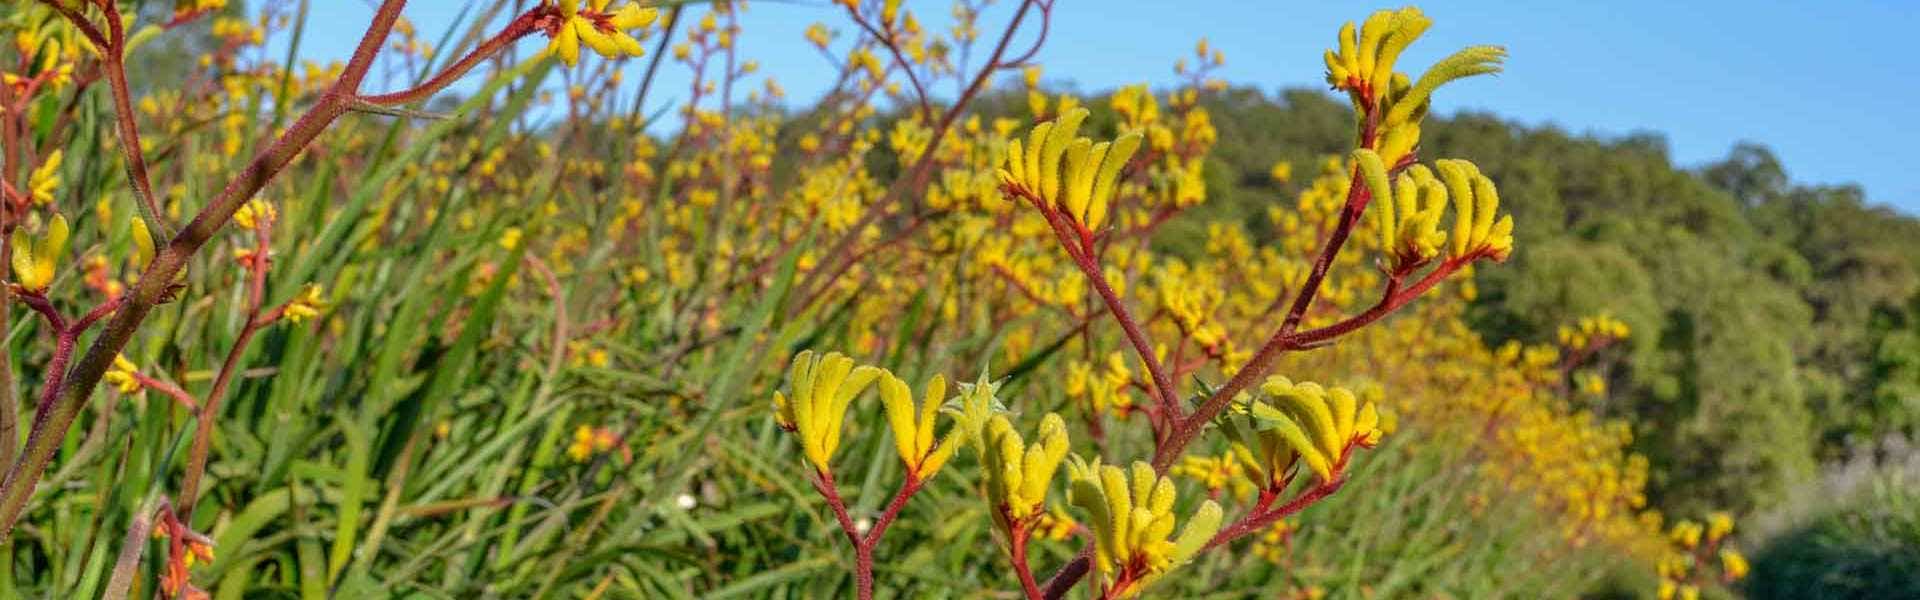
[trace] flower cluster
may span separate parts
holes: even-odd
[[[1377,407],[1371,400],[1362,404],[1352,391],[1337,387],[1329,389],[1310,382],[1295,383],[1283,377],[1273,376],[1260,386],[1265,399],[1249,398],[1235,404],[1232,412],[1221,418],[1222,428],[1243,460],[1259,469],[1265,481],[1272,485],[1289,480],[1293,467],[1302,462],[1324,482],[1334,482],[1342,476],[1353,448],[1374,448],[1382,438]]]
[[[1091,139],[1076,136],[1089,111],[1079,108],[1064,113],[1059,119],[1036,125],[1023,146],[1019,139],[1011,142],[1006,165],[1000,174],[1003,184],[1013,193],[1060,212],[1088,231],[1098,231],[1106,221],[1119,175],[1141,144],[1141,136],[1136,133],[1126,134],[1111,142],[1094,143]]]
[[[790,379],[791,396],[776,390],[773,401],[776,418],[781,427],[799,435],[806,458],[822,473],[831,472],[831,458],[839,446],[847,409],[853,400],[884,373],[880,368],[862,365],[856,368],[853,359],[838,353],[817,356],[810,351],[803,351],[794,358]]]
[[[1053,475],[1069,451],[1065,421],[1058,414],[1048,414],[1042,421],[1031,446],[1016,432],[1005,414],[991,417],[985,432],[986,440],[981,452],[989,504],[996,508],[996,522],[1004,531],[1010,530],[1012,523],[1026,521],[1042,514]]]
[[[546,0],[557,8],[557,14],[544,25],[545,32],[551,39],[544,52],[557,57],[569,66],[577,65],[580,55],[580,48],[583,43],[601,56],[610,59],[626,56],[640,56],[645,52],[639,42],[628,32],[651,25],[658,15],[657,8],[643,7],[638,2],[626,1],[616,9],[609,10],[610,0],[581,0]]]
[[[1463,49],[1441,60],[1415,80],[1394,68],[1403,51],[1431,26],[1432,21],[1415,7],[1376,11],[1357,29],[1349,22],[1338,33],[1338,50],[1326,50],[1326,82],[1336,90],[1346,92],[1356,107],[1356,113],[1371,116],[1362,128],[1362,148],[1375,150],[1388,165],[1396,164],[1414,151],[1420,140],[1420,124],[1429,110],[1432,93],[1442,85],[1466,77],[1497,72],[1506,52],[1498,46],[1474,46]]]
[[[1176,537],[1176,491],[1172,480],[1156,474],[1151,465],[1136,461],[1130,469],[1103,464],[1097,456],[1091,463],[1075,456],[1069,460],[1070,502],[1088,512],[1096,543],[1095,565],[1108,581],[1109,598],[1135,595],[1173,568],[1186,562],[1202,549],[1219,529],[1224,512],[1215,501],[1206,500],[1190,515]]]

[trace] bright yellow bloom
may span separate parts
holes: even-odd
[[[11,265],[15,282],[21,287],[31,292],[44,292],[55,278],[59,261],[66,249],[70,233],[68,224],[63,216],[56,213],[38,239],[29,235],[25,227],[16,228],[11,237],[12,250]]]
[[[325,309],[327,304],[322,294],[323,290],[319,284],[308,283],[304,288],[302,292],[285,306],[284,317],[293,323],[298,324],[308,318],[317,317]]]
[[[593,429],[586,425],[580,425],[575,430],[573,438],[566,451],[567,455],[575,462],[585,462],[590,459],[593,453],[593,442],[594,436]]]
[[[1738,551],[1730,548],[1719,551],[1719,558],[1721,559],[1723,575],[1730,580],[1738,580],[1746,577],[1750,570],[1750,565],[1746,558]]]
[[[1447,237],[1437,228],[1448,203],[1447,188],[1423,165],[1412,165],[1389,186],[1386,167],[1380,156],[1371,150],[1361,149],[1353,153],[1354,161],[1373,199],[1369,205],[1375,217],[1374,224],[1381,248],[1388,253],[1395,268],[1416,266],[1436,256]]]
[[[1352,391],[1342,388],[1328,389],[1311,382],[1295,383],[1284,377],[1272,376],[1260,388],[1273,403],[1264,400],[1246,399],[1235,404],[1231,413],[1221,416],[1223,430],[1246,462],[1264,469],[1267,481],[1278,483],[1297,461],[1303,461],[1322,481],[1331,482],[1338,478],[1345,467],[1353,447],[1375,447],[1383,435],[1376,406],[1370,401],[1362,403]]]
[[[580,425],[576,429],[566,452],[569,457],[576,462],[587,462],[593,455],[611,451],[619,442],[619,438],[612,429],[605,427],[591,427],[587,425]]]
[[[1142,137],[1137,133],[1127,133],[1114,141],[1095,144],[1088,138],[1076,137],[1080,124],[1089,114],[1085,108],[1065,112],[1059,119],[1035,126],[1024,147],[1018,139],[1011,142],[1005,167],[998,172],[1006,190],[1056,208],[1089,230],[1098,230],[1105,221],[1120,173],[1139,146]]]
[[[627,32],[651,25],[657,17],[657,9],[629,1],[613,11],[607,11],[611,0],[585,0],[585,7],[579,6],[579,0],[552,0],[558,2],[561,21],[547,30],[551,40],[543,53],[556,56],[569,66],[578,64],[581,43],[585,44],[603,57],[611,59],[626,56],[641,56],[645,52],[640,43]]]
[[[923,481],[931,478],[939,471],[966,439],[964,427],[953,427],[935,444],[935,426],[939,411],[945,400],[946,379],[938,374],[929,381],[917,410],[906,382],[885,371],[878,385],[888,421],[899,456],[914,476]]]
[[[1499,198],[1493,182],[1479,171],[1472,163],[1462,160],[1438,160],[1435,166],[1445,184],[1454,207],[1454,223],[1451,238],[1454,256],[1461,257],[1484,255],[1503,262],[1511,253],[1513,246],[1513,223],[1511,215],[1501,215],[1496,221],[1495,216],[1499,207]]]
[[[839,444],[846,411],[852,400],[885,372],[872,366],[855,366],[853,360],[836,352],[818,356],[810,351],[803,351],[794,358],[790,379],[791,397],[776,390],[773,401],[777,420],[782,427],[800,434],[805,455],[821,473],[830,473],[830,461]]]
[[[1671,540],[1680,547],[1690,550],[1698,546],[1701,540],[1703,528],[1699,523],[1689,520],[1684,520],[1675,524],[1669,535]]]
[[[1724,511],[1716,511],[1708,514],[1706,537],[1709,542],[1718,542],[1731,532],[1735,526],[1731,515]]]
[[[277,218],[277,211],[272,204],[260,199],[253,199],[242,205],[233,215],[233,221],[243,229],[269,228]]]
[[[1273,182],[1283,184],[1287,183],[1291,180],[1293,169],[1291,163],[1284,161],[1279,161],[1272,166],[1269,173],[1269,177]]]
[[[817,22],[812,24],[806,29],[805,34],[806,39],[813,45],[822,50],[826,50],[832,40],[832,33],[825,24]]]
[[[144,270],[153,259],[156,253],[156,246],[151,233],[144,219],[136,215],[131,220],[130,228],[133,250],[132,265],[135,270]]]
[[[982,448],[982,462],[986,472],[986,484],[989,500],[995,511],[995,523],[1005,529],[1011,524],[1001,520],[1021,521],[1041,514],[1053,474],[1067,454],[1069,443],[1064,420],[1058,414],[1050,413],[1042,420],[1032,446],[1028,445],[1004,414],[993,415],[986,429],[986,443]]]
[[[1237,453],[1229,452],[1219,456],[1206,456],[1192,455],[1184,456],[1179,464],[1170,471],[1175,475],[1187,477],[1199,482],[1211,492],[1229,492],[1235,497],[1244,499],[1252,496],[1257,490],[1246,474],[1245,464]]]
[[[1223,516],[1222,508],[1211,500],[1205,501],[1187,520],[1186,526],[1174,538],[1176,489],[1172,480],[1155,474],[1151,466],[1143,462],[1134,462],[1130,471],[1117,466],[1103,465],[1097,456],[1090,464],[1074,455],[1068,462],[1071,503],[1088,511],[1096,542],[1096,568],[1109,577],[1131,576],[1139,583],[1126,590],[1123,595],[1137,594],[1159,576],[1188,560],[1204,546],[1218,530]]]
[[[1058,541],[1068,539],[1077,523],[1061,508],[1055,505],[1035,518],[1033,529],[1036,536],[1042,539]]]
[[[1471,46],[1442,59],[1413,82],[1407,74],[1393,71],[1401,53],[1432,24],[1417,8],[1409,7],[1391,11],[1383,10],[1373,13],[1357,31],[1350,21],[1338,33],[1339,50],[1326,50],[1327,81],[1334,89],[1347,92],[1356,108],[1383,117],[1379,119],[1375,139],[1366,140],[1368,149],[1377,151],[1387,164],[1394,164],[1413,150],[1420,138],[1420,123],[1428,111],[1432,93],[1442,85],[1465,77],[1498,72],[1506,54],[1503,48],[1495,46]]]
[[[116,354],[112,365],[103,378],[107,383],[122,394],[129,394],[139,391],[142,386],[136,375],[138,367],[122,355]]]
[[[54,195],[62,181],[58,171],[63,161],[63,151],[56,149],[47,155],[39,167],[33,170],[30,176],[28,185],[30,197],[36,205],[46,205],[54,201]]]

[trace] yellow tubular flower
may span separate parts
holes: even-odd
[[[1699,545],[1703,532],[1703,528],[1699,523],[1689,520],[1682,520],[1674,525],[1669,534],[1670,539],[1677,545],[1686,550],[1691,550]]]
[[[1118,578],[1131,577],[1140,582],[1123,593],[1129,596],[1136,594],[1161,575],[1192,558],[1219,529],[1223,514],[1217,503],[1207,499],[1187,520],[1186,526],[1174,538],[1176,490],[1171,479],[1157,475],[1148,463],[1134,462],[1130,472],[1117,466],[1103,465],[1097,456],[1090,464],[1076,456],[1067,462],[1071,485],[1070,502],[1091,514],[1088,522],[1094,531],[1096,546],[1095,566],[1105,575]]]
[[[645,49],[627,32],[651,25],[657,17],[657,8],[643,7],[634,2],[626,2],[616,10],[608,11],[611,0],[586,0],[584,9],[579,4],[579,0],[557,0],[561,20],[558,25],[548,30],[551,40],[544,53],[558,56],[568,67],[578,64],[582,42],[603,57],[611,59],[626,56],[641,56]]]
[[[935,444],[935,427],[939,409],[945,399],[946,379],[937,374],[928,383],[920,405],[917,410],[906,382],[886,372],[878,384],[885,411],[899,456],[914,476],[923,481],[933,477],[965,441],[964,427],[954,427]]]
[[[995,517],[996,524],[1006,529],[1010,524],[1001,522],[1002,518],[1021,521],[1041,514],[1053,474],[1067,454],[1069,443],[1064,420],[1057,414],[1049,413],[1042,421],[1032,445],[1028,446],[1003,413],[993,416],[986,427],[987,442],[982,448],[982,462],[987,471],[986,482],[990,504],[997,509]]]
[[[1035,126],[1025,144],[1016,139],[1010,143],[1006,167],[998,171],[1003,185],[1011,189],[1017,189],[1047,205],[1059,209],[1089,230],[1097,230],[1105,221],[1120,173],[1141,143],[1140,133],[1128,133],[1111,142],[1093,143],[1091,139],[1076,136],[1081,123],[1089,115],[1085,108],[1075,108],[1064,113],[1059,119]]]
[[[123,394],[130,394],[138,391],[143,387],[135,375],[138,367],[122,355],[116,354],[114,361],[104,377],[105,381],[112,387]]]
[[[1441,160],[1435,162],[1455,209],[1453,229],[1451,237],[1453,254],[1455,258],[1485,256],[1501,262],[1510,256],[1513,246],[1513,223],[1511,215],[1502,215],[1496,220],[1499,204],[1498,194],[1492,181],[1480,172],[1476,166],[1465,160]]]
[[[1342,388],[1328,389],[1311,382],[1296,383],[1275,375],[1262,384],[1261,391],[1274,402],[1248,399],[1235,405],[1233,414],[1223,415],[1223,430],[1236,445],[1235,451],[1250,463],[1263,468],[1269,483],[1279,482],[1296,462],[1303,461],[1324,483],[1338,479],[1347,464],[1351,449],[1356,446],[1368,448],[1376,446],[1383,435],[1376,406],[1372,401],[1362,403],[1352,391]]]
[[[297,324],[302,322],[306,319],[316,317],[325,309],[326,305],[322,287],[317,284],[309,283],[304,288],[302,292],[286,305],[283,316],[291,322]]]
[[[63,161],[63,151],[56,149],[47,155],[40,166],[33,170],[30,175],[28,184],[30,197],[36,205],[46,205],[54,201],[54,195],[62,181],[58,171]]]
[[[253,199],[242,205],[233,215],[233,221],[244,229],[255,229],[261,227],[271,227],[272,222],[277,219],[277,210],[268,202],[258,199]]]
[[[131,235],[133,255],[132,260],[132,265],[135,270],[144,270],[154,257],[156,252],[155,242],[148,227],[143,218],[136,215],[131,219]]]
[[[593,445],[594,433],[591,427],[584,425],[579,425],[574,433],[572,441],[565,452],[575,463],[585,462],[590,459],[593,453]]]
[[[853,360],[838,353],[830,353],[818,357],[810,351],[804,351],[795,357],[790,378],[792,398],[776,390],[774,401],[777,419],[782,427],[799,433],[806,456],[821,473],[830,473],[830,460],[839,444],[845,413],[852,400],[878,378],[884,371],[870,366],[855,367]]]
[[[1402,52],[1429,28],[1432,22],[1416,8],[1375,11],[1357,30],[1350,21],[1338,32],[1338,50],[1327,50],[1323,56],[1327,69],[1327,82],[1333,89],[1347,92],[1356,110],[1385,115],[1378,122],[1377,139],[1367,140],[1369,148],[1378,151],[1388,164],[1396,162],[1418,144],[1420,124],[1428,110],[1432,93],[1442,85],[1465,77],[1498,72],[1506,50],[1496,46],[1474,46],[1463,49],[1437,63],[1415,80],[1393,69]]]
[[[44,292],[56,277],[59,259],[65,252],[70,233],[69,226],[63,216],[55,214],[43,233],[37,240],[31,237],[24,227],[14,229],[11,240],[12,248],[11,265],[15,282],[23,288],[31,292]]]

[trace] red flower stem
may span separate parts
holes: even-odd
[[[1075,264],[1094,287],[1111,314],[1120,325],[1148,371],[1155,387],[1158,410],[1153,420],[1157,447],[1165,442],[1167,436],[1180,421],[1183,415],[1169,377],[1138,322],[1106,280],[1104,273],[1093,254],[1089,234],[1085,228],[1074,222],[1024,187],[1012,186],[1008,189],[1024,198],[1044,215]]]
[[[255,230],[256,246],[247,266],[250,276],[248,294],[248,310],[247,319],[226,356],[204,403],[197,410],[195,433],[180,488],[173,504],[190,520],[199,495],[199,490],[209,456],[214,424],[218,417],[221,403],[234,375],[239,371],[240,361],[255,334],[272,320],[261,318],[265,281],[270,259],[271,238],[270,233],[271,221],[259,223]]]
[[[129,182],[134,191],[142,215],[154,235],[162,239],[171,237],[173,232],[155,199],[137,123],[125,69],[126,39],[115,2],[102,2],[108,25],[109,45],[103,49],[105,71],[113,99],[116,125]]]
[[[1030,538],[1029,524],[1025,521],[1008,520],[1011,524],[1009,534],[1009,546],[1010,558],[1027,600],[1038,600],[1044,597],[1028,563],[1027,548]]]
[[[424,100],[455,82],[481,63],[521,38],[539,31],[538,24],[555,7],[541,2],[514,19],[501,32],[481,43],[464,56],[421,84],[412,88],[389,93],[365,96],[359,96],[359,100],[369,104],[384,106],[408,104]]]
[[[1345,484],[1345,478],[1341,477],[1333,481],[1320,484],[1281,506],[1270,510],[1258,507],[1241,519],[1218,532],[1203,549],[1209,549],[1229,543],[1236,539],[1263,529],[1284,518],[1298,512],[1338,491]]]
[[[876,519],[861,544],[867,546],[870,554],[872,548],[876,547],[882,535],[903,509],[908,500],[919,491],[924,483],[911,469],[907,474],[906,480],[886,507],[880,517]]]
[[[124,295],[114,297],[98,305],[69,326],[76,336],[88,329],[94,324],[117,309],[123,302]]]
[[[870,600],[873,596],[873,553],[882,535],[903,509],[908,500],[920,490],[924,482],[910,470],[905,481],[867,533],[862,535],[859,531],[838,491],[831,473],[817,470],[810,481],[827,502],[845,536],[854,547],[856,555],[856,587],[859,600]]]
[[[199,412],[198,402],[189,394],[181,388],[169,382],[137,372],[130,373],[134,380],[143,387],[155,390],[172,398],[190,411],[195,413]]]

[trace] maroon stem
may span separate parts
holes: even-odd
[[[1197,437],[1207,423],[1225,409],[1235,394],[1249,386],[1266,371],[1272,358],[1289,351],[1300,350],[1323,344],[1373,323],[1405,306],[1468,264],[1484,256],[1480,251],[1446,260],[1411,286],[1399,288],[1397,276],[1390,278],[1387,291],[1381,301],[1364,312],[1322,328],[1278,334],[1267,342],[1250,362],[1224,387],[1211,396],[1188,418],[1180,423],[1173,435],[1173,440],[1164,447],[1171,451],[1164,455],[1156,451],[1155,466],[1159,466],[1163,459],[1169,464],[1178,457],[1180,452]]]
[[[229,351],[204,402],[197,411],[194,439],[188,456],[189,460],[178,494],[173,504],[190,520],[197,502],[200,484],[209,458],[211,440],[222,401],[234,375],[240,370],[240,361],[255,334],[274,319],[262,318],[265,283],[271,245],[270,222],[260,224],[255,230],[256,248],[247,265],[250,272],[247,319]],[[277,318],[281,311],[275,311],[273,317]]]
[[[1351,177],[1347,202],[1334,230],[1322,249],[1282,325],[1241,369],[1236,372],[1223,387],[1217,390],[1188,418],[1176,424],[1168,443],[1159,445],[1156,449],[1153,464],[1157,471],[1165,472],[1210,420],[1226,407],[1233,397],[1266,374],[1272,363],[1279,355],[1294,349],[1288,339],[1307,311],[1333,262],[1356,224],[1371,195],[1357,170]]]
[[[521,38],[539,31],[537,24],[547,16],[549,5],[542,3],[515,18],[499,33],[485,41],[441,72],[415,87],[385,94],[360,96],[360,100],[373,105],[387,106],[413,103],[425,99],[459,79],[481,63]]]
[[[1095,543],[1089,539],[1075,557],[1061,567],[1042,587],[1042,596],[1047,600],[1057,600],[1063,597],[1091,571],[1095,547]]]
[[[1269,510],[1255,510],[1233,524],[1223,529],[1214,536],[1203,549],[1209,549],[1229,543],[1236,539],[1265,528],[1286,517],[1299,512],[1338,491],[1346,481],[1343,476],[1330,482],[1321,483],[1280,507]]]
[[[125,71],[125,34],[115,2],[102,2],[108,24],[109,45],[103,49],[105,70],[115,108],[116,124],[129,181],[136,194],[138,204],[155,235],[165,238],[172,236],[172,228],[166,221],[153,195],[152,186],[131,99],[131,94]]]
[[[852,20],[883,46],[889,50],[897,64],[906,75],[915,92],[922,119],[927,122],[931,122],[933,118],[933,111],[927,92],[913,68],[913,64],[905,57],[895,37],[893,23],[887,23],[884,33],[861,16],[857,8],[851,7],[847,10]]]
[[[192,396],[176,385],[166,381],[137,372],[132,372],[132,376],[142,387],[158,391],[172,398],[190,411],[198,413],[198,403]]]
[[[908,500],[919,491],[924,482],[914,473],[910,471],[907,475],[906,480],[886,507],[881,515],[874,523],[862,543],[871,548],[876,546],[882,535],[903,509]]]
[[[838,491],[837,486],[830,472],[816,470],[810,481],[827,502],[845,536],[854,547],[856,556],[855,568],[857,596],[860,600],[870,600],[873,596],[873,553],[886,529],[895,520],[906,504],[921,488],[924,482],[910,469],[904,482],[880,515],[872,524],[869,531],[862,535],[859,531]]]
[[[1163,425],[1155,428],[1163,434],[1171,428],[1164,425],[1181,423],[1183,415],[1176,392],[1164,366],[1158,358],[1151,343],[1128,308],[1108,282],[1101,267],[1092,253],[1091,245],[1085,245],[1080,252],[1072,253],[1075,263],[1086,276],[1121,327],[1147,369],[1156,389],[1160,415],[1157,421]],[[1066,237],[1066,230],[1055,229],[1062,235],[1062,242],[1071,245],[1072,241]],[[1086,237],[1082,229],[1082,239]]]

